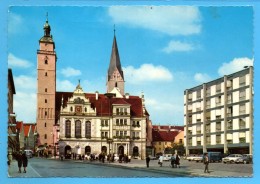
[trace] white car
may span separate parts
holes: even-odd
[[[163,156],[163,161],[169,161],[170,160],[172,155],[170,154],[166,154],[164,155]]]
[[[188,155],[186,158],[186,160],[190,161],[194,161],[195,158],[198,158],[198,155],[194,155],[196,154],[192,155]]]
[[[242,159],[242,155],[240,154],[232,154],[226,157],[222,158],[222,162],[225,163],[233,163],[237,162],[241,157]]]
[[[203,162],[203,155],[196,155],[198,156],[194,156],[193,159],[194,161],[199,162]]]

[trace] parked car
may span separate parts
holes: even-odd
[[[230,154],[229,156],[222,158],[222,162],[225,163],[235,163],[238,159],[242,157],[242,155],[240,154]]]
[[[199,162],[203,162],[203,155],[198,155],[193,157],[193,161]]]
[[[247,164],[252,163],[252,161],[253,159],[251,154],[245,154],[243,155],[242,156],[242,157],[236,160],[235,163],[242,163]]]
[[[170,160],[172,155],[170,154],[164,154],[163,157],[163,161],[169,161]]]
[[[223,157],[223,154],[220,152],[208,152],[209,162],[221,162]]]
[[[191,155],[189,155],[185,158],[187,159],[185,160],[192,161],[199,156],[195,154]]]

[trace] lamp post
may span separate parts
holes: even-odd
[[[110,145],[113,141],[113,139],[109,138],[107,138],[107,142],[109,145],[109,156],[111,152],[110,148]]]

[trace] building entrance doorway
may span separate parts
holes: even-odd
[[[91,147],[90,146],[86,146],[85,149],[85,153],[86,155],[90,155],[91,151]]]
[[[66,159],[70,159],[71,157],[71,148],[68,144],[66,147],[65,145],[65,157]]]
[[[119,154],[124,155],[124,146],[122,145],[118,147],[118,154],[121,155]]]
[[[133,149],[133,156],[135,157],[139,156],[139,150],[137,146],[134,146]]]

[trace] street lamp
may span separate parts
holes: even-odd
[[[113,141],[113,139],[109,138],[107,138],[107,142],[109,145],[109,156],[111,152],[110,148],[110,145]]]

